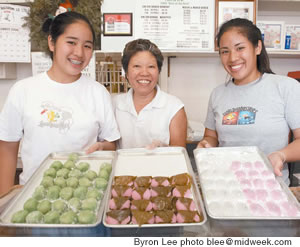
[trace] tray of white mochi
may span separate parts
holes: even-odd
[[[0,225],[16,227],[92,227],[101,223],[106,195],[106,188],[109,182],[112,169],[112,161],[115,155],[115,151],[98,151],[88,155],[82,152],[77,152],[67,153],[63,152],[51,153],[43,162],[25,185],[21,193],[16,196],[2,213],[0,217]]]
[[[275,176],[272,166],[266,155],[257,146],[248,146],[244,147],[225,147],[198,149],[194,149],[194,154],[200,179],[200,183],[208,216],[217,219],[233,219],[237,220],[241,219],[270,220],[300,219],[300,205],[281,177]]]

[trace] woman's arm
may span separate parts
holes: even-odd
[[[197,148],[202,148],[217,147],[219,143],[218,142],[218,136],[216,131],[214,130],[209,129],[205,128],[204,136],[202,140],[198,143]]]
[[[300,151],[299,153],[300,147],[300,128],[293,130],[294,140],[284,148],[280,150],[274,152],[270,154],[269,155],[268,157],[273,167],[274,171],[274,173],[278,176],[282,176],[281,169],[282,171],[284,162],[290,162],[299,161],[300,159]]]
[[[172,146],[180,146],[184,147],[186,146],[187,130],[187,117],[184,108],[183,108],[179,110],[172,119],[170,125],[169,129],[170,133],[170,141],[169,145]]]
[[[116,143],[115,141],[113,142],[104,141],[100,142],[97,142],[90,146],[86,151],[87,154],[94,153],[92,152],[103,150],[112,150],[112,151],[116,150]]]
[[[19,144],[19,142],[9,142],[1,141],[0,139],[0,195],[7,192],[14,184],[14,180],[16,171],[18,154]]]

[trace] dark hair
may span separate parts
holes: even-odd
[[[235,18],[228,21],[222,24],[216,37],[216,39],[218,47],[220,46],[220,40],[223,34],[228,31],[232,29],[238,29],[239,33],[240,33],[250,41],[254,47],[258,46],[259,39],[261,41],[262,47],[261,52],[257,57],[257,68],[259,72],[264,73],[270,73],[274,74],[270,67],[269,57],[268,56],[264,43],[262,39],[262,35],[260,29],[250,21],[246,19],[239,18]]]
[[[128,65],[131,58],[133,56],[138,52],[143,51],[148,51],[155,57],[159,71],[160,73],[164,58],[159,48],[153,43],[150,40],[146,39],[136,39],[126,44],[125,48],[124,48],[122,57],[121,61],[124,70],[126,74],[128,70]]]
[[[93,36],[93,42],[95,42],[95,33],[91,24],[87,18],[83,15],[79,13],[71,11],[69,11],[60,14],[53,18],[48,18],[44,23],[41,30],[51,36],[53,42],[56,43],[56,42],[60,35],[64,33],[66,28],[70,25],[77,22],[81,21],[85,22],[89,26]],[[51,59],[53,59],[53,54],[54,53],[49,50],[48,49],[49,56],[50,54]]]

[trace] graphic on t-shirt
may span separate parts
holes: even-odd
[[[43,102],[41,106],[42,109],[40,113],[41,119],[41,120],[38,126],[40,127],[44,127],[57,128],[62,133],[66,133],[70,128],[73,122],[72,113],[73,112],[69,109],[64,108],[55,106],[53,103],[49,102]]]
[[[230,109],[223,113],[223,116],[222,125],[245,125],[254,124],[257,110],[255,108],[249,107],[237,107],[239,108],[234,108]]]

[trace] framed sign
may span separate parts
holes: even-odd
[[[255,24],[256,22],[256,1],[258,0],[235,0],[237,1],[231,0],[216,0],[216,14],[215,18],[216,28],[216,32],[217,32],[220,26],[225,22],[231,19],[238,18],[244,18],[250,20]]]
[[[133,23],[132,18],[132,13],[103,13],[103,35],[106,36],[132,36],[132,28]]]

